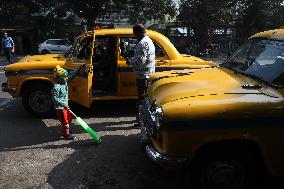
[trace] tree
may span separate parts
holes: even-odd
[[[231,25],[235,5],[237,1],[231,0],[232,1],[220,0],[181,0],[180,12],[178,16],[178,20],[184,25],[193,30],[194,35],[193,38],[194,41],[200,44],[201,48],[200,50],[202,51],[205,49],[208,42],[208,34],[210,27],[218,27],[227,25]]]
[[[180,13],[178,16],[178,19],[180,23],[194,30],[194,35],[193,39],[200,44],[203,50],[208,42],[210,28],[216,28],[226,26],[234,27],[238,30],[241,35],[238,37],[246,38],[255,33],[261,31],[274,28],[279,28],[284,22],[284,11],[283,0],[211,0],[181,0]]]
[[[247,0],[245,1],[240,1],[239,17],[237,21],[237,22],[239,26],[242,31],[242,36],[246,38],[247,37],[257,32],[263,31],[268,29],[279,28],[284,23],[283,16],[284,15],[283,10],[282,0]]]
[[[124,11],[130,14],[130,21],[133,23],[141,22],[145,22],[146,20],[157,19],[164,21],[166,13],[170,15],[170,16],[174,16],[176,11],[175,7],[172,0],[101,0],[97,1],[83,0],[77,1],[79,0],[68,1],[69,6],[72,11],[76,14],[86,19],[89,26],[93,26],[97,17],[101,13],[108,13]]]

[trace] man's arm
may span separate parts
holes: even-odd
[[[11,52],[14,52],[14,49],[15,45],[13,40],[10,36],[10,40],[11,42],[12,48]]]

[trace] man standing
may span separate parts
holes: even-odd
[[[9,38],[6,32],[5,32],[3,37],[2,40],[2,48],[9,63],[11,63],[11,53],[15,52],[14,51],[14,43],[12,38],[10,36]]]
[[[146,31],[144,26],[140,24],[136,24],[133,28],[133,33],[139,42],[136,44],[135,51],[133,59],[129,60],[127,60],[128,62],[129,63],[133,65],[133,68],[136,75],[136,83],[139,100],[138,105],[140,104],[144,97],[144,93],[145,93],[148,86],[148,84],[149,74],[155,72],[155,48],[154,44],[150,38],[146,35]]]

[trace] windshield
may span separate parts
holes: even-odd
[[[225,63],[222,65],[237,72],[248,76],[252,76],[259,79],[264,81],[271,85],[279,87],[284,87],[284,42],[282,41],[262,39],[253,39],[255,40],[250,40],[241,46],[231,57],[227,59]]]

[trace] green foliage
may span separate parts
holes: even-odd
[[[245,38],[256,32],[266,30],[266,29],[277,28],[284,24],[284,13],[283,0],[213,0],[181,0],[181,4],[178,17],[178,21],[183,25],[187,26],[193,29],[195,35],[194,38],[197,41],[204,47],[208,42],[208,31],[210,31],[210,28],[227,27],[234,27],[240,31],[240,36]]]
[[[166,21],[165,20],[165,15],[170,15],[168,16],[174,17],[176,13],[176,9],[174,4],[172,0],[131,0],[130,2],[129,0],[130,9],[129,7],[128,11],[130,14],[130,19],[132,23],[144,22],[147,20],[156,19],[154,20],[159,20],[162,22]]]

